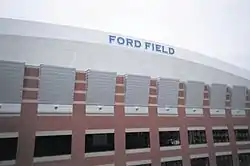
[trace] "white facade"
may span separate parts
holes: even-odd
[[[17,61],[24,62],[28,65],[38,65],[43,64],[68,67],[73,67],[79,70],[83,70],[92,69],[96,70],[117,72],[119,74],[134,74],[145,75],[153,77],[161,77],[178,79],[182,81],[192,80],[193,81],[201,81],[207,84],[215,83],[219,83],[231,85],[242,85],[250,88],[250,72],[245,70],[218,60],[204,56],[200,54],[179,48],[173,47],[176,52],[172,55],[168,55],[145,50],[145,49],[127,47],[109,43],[109,35],[113,35],[122,36],[120,35],[97,31],[57,25],[34,22],[6,19],[0,19],[0,60]]]

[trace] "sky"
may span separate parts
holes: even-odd
[[[198,52],[221,60],[249,70],[250,72],[250,0],[0,0],[0,17],[5,18],[9,18],[38,21],[50,23],[95,29],[156,41]]]

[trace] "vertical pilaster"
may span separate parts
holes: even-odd
[[[234,166],[238,166],[238,157],[237,150],[236,139],[234,129],[233,119],[231,111],[231,96],[229,91],[228,90],[227,95],[228,96],[230,96],[229,98],[227,97],[226,103],[226,122],[228,126],[229,137],[230,139],[230,145],[232,150],[232,154],[233,164]]]
[[[160,164],[160,151],[159,138],[158,125],[157,121],[158,117],[157,110],[157,92],[156,94],[157,89],[156,84],[156,80],[151,80],[150,84],[149,103],[149,108],[148,106],[149,113],[148,117],[149,115],[150,131],[150,141],[151,153],[150,151],[152,166],[159,166]]]
[[[126,165],[126,160],[125,147],[126,149],[125,142],[126,144],[125,135],[125,120],[124,101],[125,97],[124,93],[125,93],[124,81],[124,77],[122,76],[117,76],[116,81],[115,101],[115,108],[114,106],[115,115],[114,113],[115,119],[115,165],[124,166]]]
[[[35,145],[35,137],[37,113],[38,99],[37,101],[38,96],[39,74],[39,68],[27,67],[25,70],[22,101],[21,114],[19,126],[18,150],[17,155],[16,166],[32,166],[33,164],[33,157]]]
[[[184,83],[180,83],[179,86],[179,94],[178,107],[178,111],[180,122],[180,137],[181,141],[182,157],[182,161],[184,166],[191,166],[189,152],[188,134],[187,127],[188,127],[186,123],[185,105],[185,87]]]
[[[210,113],[210,101],[208,88],[209,87],[205,86],[204,91],[203,109],[203,111],[206,123],[205,122],[206,132],[206,138],[208,146],[209,160],[209,162],[210,166],[216,166],[216,159],[215,150],[213,142],[212,124],[211,122]]]
[[[77,166],[83,166],[85,161],[84,159],[85,149],[85,129],[87,124],[85,124],[85,107],[86,86],[85,73],[83,72],[76,72],[75,82],[74,99],[73,107],[72,124],[72,165]]]

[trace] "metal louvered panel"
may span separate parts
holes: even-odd
[[[38,99],[40,104],[54,104],[69,105],[73,104],[74,87],[75,83],[75,76],[76,72],[75,69],[71,68],[57,67],[44,65],[40,65],[40,70],[39,92]]]
[[[178,98],[179,84],[179,80],[165,79],[162,78],[158,80],[157,84],[158,94],[157,99],[158,103],[158,107],[162,107],[161,108],[168,106],[173,107],[177,107],[178,105]]]
[[[128,106],[148,106],[149,95],[150,77],[144,76],[128,75],[126,76],[125,85],[125,105]]]
[[[186,84],[186,107],[197,108],[195,107],[199,108],[203,107],[204,90],[204,83],[200,82],[188,81]]]
[[[227,89],[227,85],[219,84],[212,84],[210,90],[210,108],[213,109],[225,109],[226,93]]]
[[[247,91],[246,87],[240,86],[233,86],[232,91],[232,97],[231,101],[232,99],[231,103],[232,101],[231,105],[232,109],[245,109],[246,97],[246,89]]]
[[[25,64],[23,63],[10,62],[4,61],[0,61],[0,103],[21,103],[22,97],[22,93],[24,74]]]
[[[87,75],[87,87],[86,104],[100,105],[109,106],[113,106],[114,104],[115,96],[116,78],[117,74],[114,72],[102,72],[98,71],[88,70]]]

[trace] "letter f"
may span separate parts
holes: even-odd
[[[116,36],[110,35],[109,36],[109,43],[112,43],[116,38]]]

